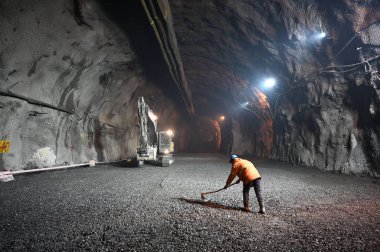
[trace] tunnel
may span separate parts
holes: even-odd
[[[380,2],[373,0],[255,0],[60,0],[0,0],[0,182],[0,243],[0,251],[223,251],[234,250],[267,251],[379,251],[380,189],[379,185],[380,169]],[[232,153],[240,160],[249,160],[261,175],[266,215],[246,214],[241,208],[246,181],[234,186],[226,182],[229,174],[239,177],[247,171],[234,174],[234,163],[229,163]],[[250,203],[256,209],[257,188],[252,185]],[[206,201],[201,193],[212,192]]]

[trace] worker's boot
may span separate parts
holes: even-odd
[[[261,193],[260,193],[257,198],[258,200],[259,205],[260,209],[259,212],[260,214],[264,214],[266,213],[265,208],[263,204],[263,199]]]
[[[249,194],[247,193],[243,193],[243,202],[244,206],[243,211],[246,212],[251,212],[251,209],[249,207]]]

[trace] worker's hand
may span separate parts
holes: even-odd
[[[227,189],[228,187],[228,185],[226,184],[223,189]]]
[[[240,179],[238,179],[235,183],[235,184],[239,184],[240,183]]]

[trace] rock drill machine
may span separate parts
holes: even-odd
[[[145,102],[143,97],[139,97],[138,102],[138,109],[139,123],[140,135],[138,140],[137,155],[137,159],[139,166],[144,164],[144,161],[147,161],[164,166],[170,166],[174,161],[174,148],[173,135],[174,135],[172,130],[163,131],[157,132],[157,117]]]

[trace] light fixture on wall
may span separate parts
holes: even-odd
[[[174,136],[174,133],[172,129],[168,129],[166,132],[167,135],[170,136]]]
[[[263,81],[263,87],[267,89],[272,88],[276,85],[276,79],[275,79],[271,77],[272,78],[268,78]]]
[[[324,32],[322,32],[318,34],[318,37],[321,38],[321,39],[326,37],[326,33]]]
[[[315,41],[313,42],[319,41],[325,38],[326,38],[327,34],[325,33],[327,32],[321,31],[319,32],[318,32],[311,34],[310,40],[311,42]]]

